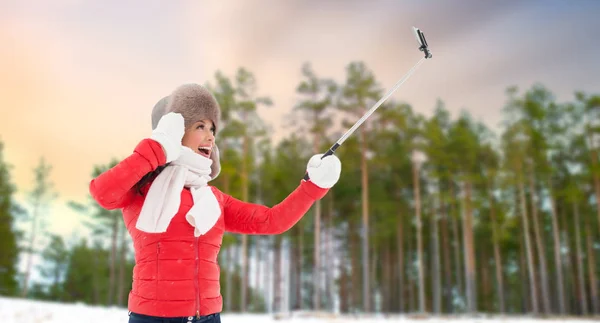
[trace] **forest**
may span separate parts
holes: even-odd
[[[440,97],[435,107],[418,107],[393,99],[387,101],[335,152],[342,162],[341,179],[322,200],[318,201],[297,225],[282,235],[270,236],[226,234],[219,254],[224,312],[255,312],[299,310],[351,313],[486,313],[587,316],[600,313],[599,287],[600,261],[600,166],[598,156],[600,142],[600,95],[573,90],[571,99],[559,103],[551,90],[539,82],[524,90],[510,84],[503,90],[507,99],[502,106],[484,107],[502,111],[502,126],[487,125],[465,110],[453,116]],[[324,152],[385,93],[385,89],[364,62],[349,62],[342,82],[319,74],[307,62],[300,67],[302,75],[295,90],[298,100],[293,107],[279,107],[270,97],[257,95],[259,82],[251,71],[241,66],[232,76],[218,71],[205,85],[211,89],[221,106],[223,121],[216,139],[221,155],[222,173],[211,183],[224,192],[242,200],[272,206],[283,200],[300,183],[311,155]],[[69,207],[81,214],[93,235],[74,242],[46,231],[41,222],[56,197],[52,179],[52,166],[42,158],[34,171],[35,181],[28,190],[27,208],[14,201],[15,188],[0,140],[0,295],[86,304],[126,307],[134,259],[130,238],[121,219],[121,211],[105,211],[89,197],[88,201],[69,201]],[[258,109],[287,109],[289,135],[275,143],[269,125],[257,114]],[[119,162],[117,158],[110,156],[90,170],[90,180]],[[45,281],[32,281],[33,270],[39,270]],[[44,261],[33,266],[31,259],[35,254]],[[18,268],[20,258],[27,262],[25,271]],[[432,111],[429,117],[416,111]],[[42,236],[48,243],[38,246]],[[27,230],[16,229],[20,222]]]

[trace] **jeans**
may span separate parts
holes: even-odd
[[[131,312],[129,312],[129,323],[220,323],[220,314],[218,313],[202,316],[199,318],[195,316],[183,317],[160,317],[144,315]]]

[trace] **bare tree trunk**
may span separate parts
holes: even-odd
[[[361,128],[360,130],[361,154],[361,172],[362,212],[362,250],[363,254],[362,256],[363,278],[363,308],[364,312],[370,312],[370,300],[369,293],[370,289],[369,278],[369,262],[368,264],[369,256],[369,193],[368,170],[366,155],[367,149],[365,129]]]
[[[29,249],[27,253],[27,258],[26,269],[24,275],[24,279],[22,292],[21,297],[27,297],[29,290],[29,283],[33,261],[33,256],[35,248],[35,240],[37,232],[37,221],[40,205],[39,201],[35,201],[32,215],[31,224],[31,232],[29,238]]]
[[[462,277],[461,255],[460,251],[462,246],[460,237],[462,236],[460,230],[460,228],[458,224],[460,220],[452,216],[450,218],[452,222],[454,242],[453,244],[454,246],[455,270],[455,276],[457,293],[460,298],[464,297]]]
[[[593,179],[594,177],[594,183],[595,195],[597,203],[596,202],[597,206],[596,208],[597,210],[597,214],[598,220],[597,222],[599,227],[598,228],[598,232],[600,232],[600,179],[597,173],[594,172]]]
[[[314,310],[320,310],[320,288],[321,284],[320,280],[321,270],[321,258],[320,260],[321,252],[320,248],[321,224],[321,201],[317,200],[315,203],[315,217],[314,240],[314,259],[313,282],[313,304]],[[319,136],[315,134],[313,142],[313,153],[317,153],[319,148]],[[318,113],[319,112],[315,111],[313,123],[316,125],[318,121]],[[312,100],[317,100],[314,96]]]
[[[532,211],[532,219],[535,237],[538,253],[537,252],[540,271],[542,302],[543,300],[544,313],[550,313],[551,310],[550,293],[548,285],[548,277],[547,270],[546,253],[538,218],[537,197],[537,193],[535,184],[534,171],[535,170],[531,169],[529,179],[530,194]]]
[[[581,234],[579,212],[579,207],[576,201],[573,205],[573,210],[575,217],[575,241],[577,252],[577,277],[579,280],[579,301],[581,305],[581,314],[586,315],[588,314],[587,294],[585,288],[585,276],[583,262],[583,252],[581,249]]]
[[[598,220],[597,222],[598,226],[598,231],[600,234],[600,178],[597,171],[595,170],[598,163],[597,151],[596,150],[595,145],[592,134],[588,132],[588,136],[590,147],[589,151],[592,163],[591,167],[592,171],[594,188],[596,203],[596,208]]]
[[[407,274],[408,280],[407,286],[408,288],[408,312],[414,312],[416,307],[415,303],[417,295],[414,291],[414,271],[413,266],[408,266]],[[410,226],[408,231],[406,229],[407,235],[407,249],[408,259],[407,263],[410,264],[414,263],[413,255],[415,254],[415,249],[413,244],[414,242],[414,237],[410,233]]]
[[[397,250],[394,250],[394,241],[393,239],[389,241],[392,246],[390,252],[391,281],[388,282],[390,287],[390,313],[399,313],[399,290],[400,286],[398,282],[399,280],[399,272],[397,254]],[[382,284],[386,284],[386,282],[382,282]]]
[[[552,183],[549,180],[549,195],[551,207],[552,225],[554,248],[554,255],[556,275],[556,280],[559,308],[559,314],[563,315],[566,313],[565,300],[565,294],[564,281],[562,269],[562,257],[560,252],[561,246],[559,230],[556,207],[556,201],[553,195]]]
[[[241,294],[240,311],[243,313],[247,311],[247,306],[248,300],[247,302],[248,292],[249,267],[248,254],[248,238],[245,234],[241,236],[242,244],[241,248],[242,256],[242,266],[241,275],[242,287]]]
[[[277,235],[273,238],[275,239],[274,246],[274,255],[273,278],[273,312],[277,313],[283,310],[282,305],[282,275],[281,277],[282,268],[281,264],[282,260],[282,235]]]
[[[398,292],[399,312],[402,313],[405,311],[404,302],[404,293],[405,283],[404,278],[405,274],[404,267],[404,246],[403,248],[404,237],[403,222],[402,215],[397,216],[397,231],[398,269]]]
[[[488,194],[490,202],[490,216],[492,223],[492,234],[494,253],[495,269],[497,289],[497,293],[499,308],[500,313],[504,314],[506,310],[505,309],[504,298],[505,300],[504,291],[504,287],[502,271],[502,261],[499,243],[498,222],[497,224],[495,205],[493,194],[493,187],[490,186],[488,190]]]
[[[282,276],[283,274],[282,283],[283,287],[282,292],[282,309],[288,311],[294,310],[295,295],[296,283],[296,275],[295,273],[297,265],[295,241],[291,237],[282,245],[283,251],[282,258]]]
[[[334,291],[334,270],[335,264],[333,255],[334,237],[333,216],[334,212],[333,205],[334,200],[330,195],[329,202],[329,209],[327,221],[327,230],[326,261],[326,265],[327,267],[325,272],[326,276],[326,293],[327,297],[328,309],[332,312],[335,310],[334,305],[335,307],[334,298],[335,298]]]
[[[492,312],[493,310],[491,305],[493,298],[491,290],[491,286],[489,268],[488,264],[489,256],[487,252],[487,248],[480,248],[479,254],[482,261],[480,262],[481,282],[481,296],[482,302],[480,305],[481,310],[485,312]]]
[[[126,256],[128,251],[127,246],[126,234],[127,230],[126,230],[125,226],[121,225],[119,226],[120,230],[120,252],[118,280],[117,296],[117,300],[116,305],[121,306],[125,305],[123,299],[125,295],[125,276]]]
[[[227,270],[226,273],[226,279],[227,283],[226,288],[226,293],[227,297],[225,307],[227,311],[233,311],[232,303],[233,295],[233,281],[232,277],[235,266],[234,259],[238,259],[236,258],[233,253],[236,249],[236,245],[232,245],[227,248],[226,255],[227,256],[226,265]],[[225,194],[230,194],[230,181],[228,173],[224,172],[223,175],[223,190]]]
[[[93,251],[95,255],[92,260],[93,266],[94,267],[92,277],[93,300],[93,304],[101,304],[100,297],[100,289],[101,289],[99,281],[99,273],[98,268],[100,268],[100,262],[99,262],[101,250],[98,246],[95,246]]]
[[[579,300],[581,307],[581,314],[586,315],[588,314],[587,293],[586,294],[585,278],[583,260],[582,244],[581,239],[580,219],[578,207],[578,204],[574,201],[573,206],[575,226],[576,249],[577,259],[579,290]]]
[[[248,267],[248,256],[247,252],[248,248],[248,238],[245,234],[241,236],[242,243],[241,247],[242,257],[242,263],[241,278],[242,282],[241,295],[241,300],[240,304],[242,313],[246,312],[247,308],[248,279],[249,272]],[[248,200],[243,200],[246,201]]]
[[[570,313],[575,314],[579,314],[581,304],[580,304],[579,300],[580,296],[578,279],[577,272],[577,255],[575,243],[576,242],[572,241],[568,244],[570,244],[569,261],[567,261],[566,265],[569,281],[568,279],[571,294],[569,296],[569,302],[567,303],[570,308]],[[572,213],[570,219],[572,221]]]
[[[321,250],[320,246],[321,220],[321,205],[320,201],[315,201],[315,213],[314,252],[313,287],[313,306],[316,311],[320,310],[320,279],[321,269],[320,260]]]
[[[461,249],[461,241],[460,237],[462,236],[459,229],[458,222],[460,218],[460,212],[457,212],[455,217],[454,207],[454,203],[450,203],[449,212],[449,218],[451,222],[452,228],[452,232],[454,243],[453,242],[454,252],[454,256],[456,288],[458,297],[464,297],[462,280],[461,255],[460,251]],[[454,193],[454,189],[451,181],[450,184],[450,195],[453,200],[456,197]]]
[[[264,260],[263,264],[261,268],[261,272],[263,272],[263,283],[265,303],[265,311],[268,313],[272,312],[272,300],[271,302],[272,284],[273,280],[271,276],[273,275],[272,269],[274,266],[271,260],[271,251],[273,247],[274,236],[272,235],[266,238],[265,242],[264,255]]]
[[[109,270],[109,288],[107,298],[107,305],[113,305],[114,303],[116,276],[116,267],[117,245],[119,221],[120,219],[113,215],[112,220],[112,228],[110,257]]]
[[[451,292],[452,290],[452,279],[450,239],[449,240],[448,223],[448,215],[446,212],[446,208],[443,198],[441,201],[440,209],[442,218],[441,221],[441,228],[443,256],[444,278],[444,287],[443,294],[444,304],[446,304],[442,306],[442,312],[452,312],[452,304],[453,296]]]
[[[260,283],[261,274],[260,265],[262,257],[261,246],[261,241],[260,236],[254,236],[254,247],[256,259],[255,260],[255,288],[256,292],[260,291],[261,288]],[[253,306],[255,311],[257,310],[256,306]]]
[[[383,279],[380,285],[382,287],[383,301],[382,311],[385,313],[390,313],[392,306],[392,295],[391,291],[392,285],[392,267],[390,242],[386,242],[384,246],[382,264],[383,262],[382,268],[383,272],[382,275]]]
[[[590,148],[589,150],[592,162],[591,168],[593,177],[597,216],[598,232],[600,235],[600,178],[596,169],[598,164],[597,151],[595,145],[594,135],[590,132],[588,133]],[[600,313],[600,301],[598,297],[597,285],[596,282],[594,264],[595,264],[594,259],[593,248],[588,246],[589,253],[588,262],[590,265],[590,278],[592,305],[592,309],[595,315],[596,314]],[[591,231],[589,231],[589,226],[585,229],[588,230],[588,240],[591,240]],[[588,241],[588,245],[592,242]]]
[[[383,252],[382,271],[383,271],[382,275],[383,279],[379,284],[381,287],[383,294],[383,304],[382,309],[384,313],[390,313],[392,310],[392,289],[393,285],[392,280],[393,280],[392,275],[392,252],[390,246],[390,241],[386,241]]]
[[[295,275],[295,282],[296,288],[295,290],[296,294],[295,299],[296,303],[294,307],[295,309],[299,310],[303,308],[302,289],[302,276],[304,261],[304,238],[303,240],[304,234],[304,229],[302,225],[298,225],[298,243],[296,247],[297,254],[295,258],[296,258]]]
[[[589,221],[586,221],[586,229],[587,253],[589,280],[590,291],[591,309],[593,314],[600,314],[600,300],[598,294],[595,262],[592,233],[590,228],[591,224]]]
[[[351,304],[353,310],[360,308],[361,300],[361,293],[365,286],[361,286],[360,271],[360,256],[358,252],[359,246],[358,236],[355,231],[355,224],[350,221],[351,225],[349,227],[350,243],[352,263],[351,270],[352,280],[352,284],[350,296],[352,301]]]
[[[376,279],[375,278],[377,270],[378,269],[376,264],[379,263],[379,254],[377,250],[370,250],[369,253],[371,258],[370,260],[371,262],[369,267],[370,271],[369,283],[371,287],[371,290],[369,290],[369,308],[373,310],[376,308],[374,302],[376,293],[381,290],[376,283]]]
[[[226,251],[227,258],[226,265],[227,270],[226,275],[227,287],[226,293],[227,297],[226,304],[226,311],[233,311],[232,305],[233,293],[232,294],[233,288],[233,281],[232,277],[235,266],[234,263],[233,250],[234,252],[235,245],[230,245]]]
[[[442,297],[441,277],[439,243],[438,223],[437,214],[438,210],[435,206],[435,201],[433,201],[433,206],[431,214],[431,222],[432,230],[431,234],[432,252],[433,260],[432,258],[433,282],[433,312],[437,314],[441,313],[442,303]],[[441,198],[439,192],[437,196]]]
[[[569,233],[569,223],[567,217],[567,204],[566,202],[557,214],[559,215],[560,227],[562,228],[561,233],[561,238],[567,248],[566,253],[563,258],[567,261],[563,262],[564,273],[565,291],[565,313],[572,313],[572,303],[573,295],[576,295],[575,286],[574,271],[572,266],[575,261],[571,260],[573,256],[573,249],[570,238]]]
[[[413,163],[413,182],[415,203],[417,236],[418,277],[419,293],[419,310],[422,314],[426,311],[425,296],[424,265],[423,256],[423,246],[421,208],[420,193],[420,188],[419,171],[420,165],[417,163]]]
[[[477,297],[476,274],[475,253],[474,246],[473,225],[471,205],[471,185],[469,181],[465,181],[464,214],[463,224],[465,263],[465,272],[467,303],[467,308],[470,313],[475,313],[477,310]]]
[[[525,268],[527,267],[527,263],[525,257],[526,252],[524,246],[525,235],[523,238],[519,240],[519,256],[520,263],[519,267],[521,286],[522,310],[525,313],[529,313],[531,306],[530,308],[531,297],[527,298],[528,290],[528,284],[524,283],[528,280]],[[531,288],[531,284],[529,284],[529,288]]]
[[[343,314],[349,312],[351,306],[350,304],[351,302],[349,298],[350,294],[348,291],[348,283],[349,279],[347,271],[347,265],[343,259],[340,265],[340,279],[339,294],[338,296],[340,300],[340,310]]]
[[[248,283],[249,279],[248,248],[248,235],[241,235],[242,243],[242,271],[241,310],[242,314],[247,311]],[[242,201],[249,202],[249,181],[248,166],[249,144],[249,138],[247,133],[244,133],[243,137],[242,152],[241,175],[242,197]],[[242,121],[245,125],[247,118],[247,113],[242,111]]]
[[[539,314],[539,309],[537,295],[536,296],[537,286],[535,277],[534,268],[532,250],[529,234],[530,231],[529,226],[525,196],[524,186],[522,178],[519,178],[518,183],[520,199],[521,208],[521,212],[523,223],[524,228],[523,229],[525,240],[525,245],[527,260],[527,264],[529,276],[530,285],[531,301],[532,310],[534,314]]]

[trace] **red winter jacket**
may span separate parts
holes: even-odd
[[[133,270],[133,282],[128,301],[128,309],[133,312],[152,316],[171,317],[206,315],[222,311],[222,298],[220,292],[220,270],[217,260],[224,232],[231,232],[243,234],[279,234],[286,231],[299,221],[317,199],[321,198],[328,192],[309,181],[301,181],[299,186],[285,199],[279,204],[271,208],[265,206],[243,202],[223,193],[215,187],[211,187],[221,207],[221,217],[211,230],[199,237],[194,237],[194,229],[185,219],[185,215],[192,206],[192,198],[189,190],[185,187],[181,193],[181,206],[164,233],[147,233],[136,229],[135,225],[144,201],[144,196],[135,192],[134,185],[145,175],[165,163],[166,159],[162,148],[157,142],[150,139],[144,139],[138,144],[133,153],[115,166],[91,181],[89,189],[93,198],[105,209],[122,209],[124,222],[133,240],[135,252],[135,266]],[[142,191],[145,196],[149,188],[149,184]]]

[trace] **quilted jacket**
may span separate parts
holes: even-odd
[[[144,139],[137,145],[132,154],[107,171],[92,180],[89,187],[90,193],[97,203],[106,209],[122,209],[124,223],[133,241],[135,256],[132,287],[128,299],[128,310],[141,314],[164,317],[175,317],[201,315],[206,315],[222,311],[222,297],[220,293],[220,270],[217,260],[224,232],[267,235],[283,233],[295,225],[309,209],[315,201],[323,197],[329,190],[320,188],[309,181],[301,180],[299,186],[280,203],[272,207],[244,202],[222,192],[215,187],[211,187],[221,207],[221,216],[215,225],[205,234],[199,237],[194,237],[194,229],[185,219],[185,215],[192,205],[192,197],[188,189],[184,188],[181,193],[181,206],[164,233],[147,233],[136,229],[135,225],[150,184],[145,185],[139,194],[133,187],[145,175],[167,161],[162,147],[154,140]]]

